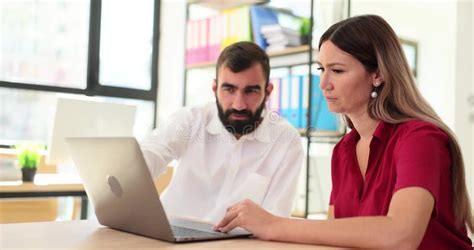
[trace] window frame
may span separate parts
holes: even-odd
[[[129,88],[100,85],[99,80],[100,35],[101,19],[102,0],[90,0],[89,35],[88,39],[89,43],[88,46],[86,88],[82,89],[47,85],[39,85],[21,82],[0,81],[0,87],[51,92],[61,93],[80,94],[87,96],[97,96],[114,97],[141,100],[150,101],[154,102],[153,127],[156,127],[156,119],[158,88],[158,70],[159,44],[160,16],[160,4],[161,0],[154,0],[153,29],[151,71],[151,86],[150,90],[144,90]]]

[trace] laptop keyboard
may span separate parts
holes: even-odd
[[[172,225],[171,226],[172,230],[175,236],[178,237],[207,237],[211,236],[222,235],[222,233],[217,233],[219,232],[214,233],[196,230],[194,229],[180,227]]]

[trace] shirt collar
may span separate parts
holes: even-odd
[[[383,142],[387,140],[395,124],[388,123],[383,121],[380,121],[377,126],[373,134],[373,136]],[[348,134],[344,140],[344,143],[348,143],[351,142],[355,143],[360,137],[360,136],[355,128],[353,128],[349,134]]]
[[[238,140],[252,140],[256,139],[261,142],[266,143],[271,142],[270,126],[271,120],[269,116],[271,112],[267,112],[265,108],[262,113],[263,119],[259,126],[251,133],[243,136]],[[206,127],[207,132],[211,134],[216,135],[220,134],[226,136],[230,134],[225,128],[218,116],[218,110],[215,104],[212,110],[212,116],[211,120]]]
[[[389,123],[382,121],[380,121],[375,131],[374,132],[373,137],[375,137],[379,139],[380,141],[385,142],[389,137],[392,131],[395,124]]]

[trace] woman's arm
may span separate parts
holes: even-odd
[[[333,219],[335,218],[334,213],[334,205],[330,205],[329,208],[327,216],[328,219]]]
[[[387,216],[355,217],[351,218],[324,220],[302,220],[283,218],[274,216],[265,211],[249,200],[244,201],[230,208],[222,221],[215,226],[216,230],[226,232],[238,226],[245,228],[259,238],[267,240],[284,241],[325,245],[367,248],[387,248],[416,249],[420,243],[423,237],[434,207],[434,200],[432,195],[425,189],[417,187],[409,187],[397,191],[392,198]]]

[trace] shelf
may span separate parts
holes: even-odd
[[[269,1],[261,0],[188,0],[189,5],[190,4],[197,4],[208,7],[213,9],[220,10],[231,8],[244,5],[250,5],[264,3],[268,2]]]
[[[311,131],[309,135],[309,137],[319,137],[334,138],[338,139],[342,137],[344,134],[339,131],[338,131],[318,130],[316,131]],[[298,131],[301,136],[307,136],[307,130],[303,128],[297,128]]]
[[[212,62],[206,62],[190,64],[185,66],[187,70],[188,69],[205,68],[214,67],[216,63],[215,61],[210,61]]]
[[[284,50],[271,52],[266,53],[268,54],[270,58],[273,57],[277,57],[289,55],[294,54],[303,53],[307,53],[309,50],[309,45],[303,45],[301,46],[295,47],[291,47]]]
[[[304,46],[293,47],[283,50],[279,51],[269,52],[267,53],[270,59],[275,58],[288,56],[305,54],[303,55],[308,57],[309,45],[302,45]],[[186,69],[204,68],[213,67],[215,66],[216,62],[217,61],[211,61],[207,62],[197,63],[194,64],[186,65]],[[271,61],[272,67],[277,67],[282,65],[282,63],[277,63],[277,65],[273,65]],[[305,59],[301,59],[301,63],[307,63],[308,59],[304,58]],[[295,64],[294,62],[289,63],[286,57],[285,60],[288,65]]]

